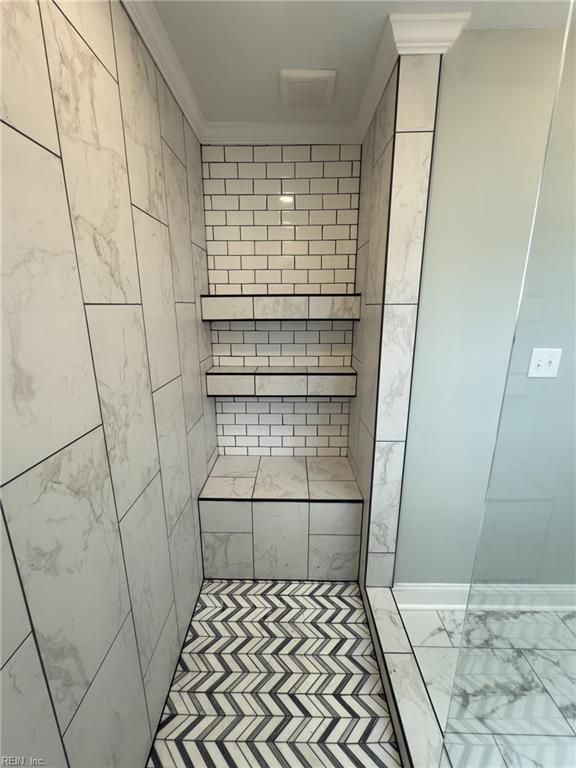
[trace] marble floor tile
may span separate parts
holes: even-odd
[[[557,614],[567,627],[576,635],[576,611],[564,611]]]
[[[493,736],[489,735],[459,734],[449,734],[445,737],[443,759],[439,768],[507,768]]]
[[[553,649],[576,650],[576,637],[558,615],[552,612],[515,610],[511,611],[496,610],[492,611],[481,611],[471,610],[467,614],[462,636],[463,647],[474,648],[484,647],[495,648],[541,649]]]
[[[112,3],[113,28],[117,54],[118,74],[132,202],[140,208],[167,224],[166,197],[165,190],[155,63],[120,2]]]
[[[411,642],[413,646],[437,646],[452,647],[452,644],[437,611],[431,610],[424,610],[402,609],[401,614]]]
[[[252,533],[202,533],[202,547],[204,563],[204,573],[206,578],[220,578],[224,579],[235,578],[241,579],[245,578],[250,579],[254,578]]]
[[[98,428],[24,474],[2,489],[2,502],[60,725],[65,730],[130,608],[119,533],[102,430]],[[95,598],[105,594],[106,600]]]
[[[162,496],[162,483],[158,474],[124,517],[120,524],[135,626],[142,667],[145,671],[149,664],[168,612],[174,599],[170,561]]]
[[[309,503],[284,502],[253,502],[254,578],[271,579],[308,579],[308,549]]]
[[[179,375],[180,366],[177,325],[176,321],[168,229],[162,224],[134,207],[133,216],[142,294],[143,311],[149,360],[152,389],[156,389]]]
[[[201,553],[199,549],[200,529],[196,504],[190,500],[175,525],[169,537],[169,546],[170,550],[177,618],[178,631],[180,642],[184,640],[195,602],[199,593],[203,577],[203,570]]]
[[[260,461],[260,457],[248,456],[219,456],[214,465],[210,473],[210,477],[256,477]]]
[[[168,531],[171,531],[191,494],[182,387],[180,376],[156,391],[153,396],[162,476],[162,483]]]
[[[253,493],[255,482],[255,477],[215,477],[211,475],[207,480],[202,489],[200,496],[207,499],[211,498],[218,499],[251,499]]]
[[[341,500],[362,501],[362,497],[356,481],[324,481],[318,482],[310,480],[309,487],[310,499],[321,500],[319,501]]]
[[[144,685],[151,727],[154,732],[158,724],[170,685],[180,650],[180,643],[177,629],[175,605],[173,603],[144,676]]]
[[[524,656],[543,684],[553,700],[576,734],[576,651],[530,650],[532,651],[524,651]]]
[[[294,498],[301,499],[308,499],[308,485],[305,459],[297,457],[262,457],[254,489],[254,499]]]
[[[357,580],[358,574],[360,547],[360,536],[354,535],[333,535],[322,534],[309,536],[309,571],[308,578],[313,579],[342,580]],[[315,506],[310,504],[311,509]]]
[[[77,712],[64,736],[64,742],[71,765],[102,766],[136,766],[144,764],[150,743],[150,730],[132,620],[129,615],[125,621]]]
[[[89,346],[61,164],[59,159],[4,124],[0,127],[4,186],[11,191],[2,202],[2,267],[3,379],[1,407],[4,439],[1,462],[1,483],[5,482],[101,423]]]
[[[573,768],[576,764],[576,736],[567,738],[540,736],[496,736],[495,739],[508,768],[559,768]]]
[[[306,459],[309,481],[355,481],[355,477],[350,466],[348,459],[345,457],[309,457]]]
[[[140,306],[87,306],[87,314],[97,380],[118,514],[120,519],[158,471],[159,462],[142,311]]]
[[[0,681],[2,706],[2,750],[4,755],[30,755],[43,759],[49,768],[65,768],[68,764],[63,751],[46,684],[32,635],[29,636],[2,669]]]
[[[368,587],[366,591],[375,622],[381,646],[384,653],[411,653],[411,646],[390,589],[377,587]]]
[[[556,705],[520,651],[512,650],[470,649],[462,648],[459,653],[447,725],[447,732],[510,734],[573,735],[572,731]]]
[[[435,717],[414,657],[411,653],[385,653],[384,656],[393,689],[396,702],[410,748],[414,768],[430,768],[439,765],[443,746],[442,734]]]
[[[111,303],[140,302],[140,297],[120,104],[117,83],[53,2],[41,6],[61,148],[84,300],[89,303]],[[110,36],[111,30],[110,15],[107,11]]]
[[[444,609],[437,611],[453,646],[455,647],[459,647],[461,642],[461,636],[465,618],[465,610],[456,610]]]
[[[415,647],[414,652],[428,692],[441,727],[445,729],[448,715],[453,684],[458,657],[458,649],[451,647]]]
[[[59,154],[59,145],[52,99],[41,24],[39,6],[34,3],[14,3],[1,3],[0,8],[1,21],[0,26],[2,57],[2,76],[0,102],[0,118],[53,152]]]

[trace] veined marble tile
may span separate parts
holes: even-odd
[[[210,476],[207,480],[202,489],[201,494],[201,498],[232,499],[251,499],[255,481],[255,477],[218,477]]]
[[[162,137],[184,165],[186,164],[184,132],[184,122],[182,113],[175,99],[162,76],[157,69],[157,81],[159,105],[161,132]]]
[[[269,375],[256,374],[255,379],[255,394],[259,396],[305,396],[307,393],[307,386],[310,380],[316,377],[309,377],[305,374],[297,375],[298,374],[281,375],[277,374]]]
[[[240,374],[230,373],[229,375],[223,374],[210,374],[206,377],[207,393],[212,396],[245,395],[253,396],[255,393],[255,375]]]
[[[166,516],[168,531],[171,531],[191,494],[183,400],[181,380],[177,378],[156,391],[153,396],[156,421]]]
[[[460,646],[461,636],[466,614],[464,610],[439,610],[438,613],[453,646],[458,647]]]
[[[154,390],[180,374],[180,366],[178,344],[178,336],[175,311],[168,229],[161,223],[134,207],[133,212],[142,294],[142,300],[152,386]]]
[[[115,1],[112,5],[112,15],[118,66],[118,73],[132,202],[146,212],[167,223],[163,164],[155,65],[143,42],[136,31],[121,3]]]
[[[177,630],[175,605],[173,603],[148,667],[144,675],[144,684],[151,727],[153,734],[158,725],[165,701],[180,652],[180,644]]]
[[[201,314],[201,309],[200,302],[198,301],[194,304],[196,317],[195,323],[197,332],[199,352],[199,357],[201,361],[207,361],[212,365],[212,348],[211,329],[210,324],[202,321]],[[198,252],[202,254],[204,259],[206,258],[205,254],[193,245],[192,245],[193,253]]]
[[[254,578],[252,533],[203,533],[202,537],[204,565],[204,572],[205,578]]]
[[[189,462],[192,495],[195,500],[197,498],[206,479],[207,474],[206,439],[205,434],[204,419],[202,416],[191,430],[187,434],[187,438]]]
[[[201,551],[199,551],[200,535],[200,530],[198,518],[197,505],[190,500],[175,525],[169,539],[175,598],[179,640],[183,643],[196,601],[203,579],[203,569]]]
[[[174,288],[176,301],[194,302],[196,298],[196,293],[194,281],[194,270],[189,232],[190,232],[189,211],[187,201],[187,186],[186,169],[170,149],[163,143],[163,152],[169,227],[170,231],[170,243],[174,281]]]
[[[68,764],[65,757],[37,652],[31,634],[3,668],[1,674],[2,724],[2,750],[5,755],[32,755],[43,759],[45,765],[55,768],[65,768]]]
[[[2,76],[0,86],[0,117],[8,123],[32,138],[55,153],[60,152],[43,39],[39,8],[36,3],[18,2],[3,2],[0,6],[0,37],[2,53]]]
[[[396,542],[404,460],[405,442],[377,442],[375,449],[375,459],[370,527],[369,551],[374,552],[394,552],[396,548]]]
[[[53,3],[43,3],[41,7],[65,173],[84,299],[88,303],[111,303],[140,302],[140,296],[120,106],[117,83]]]
[[[467,611],[462,636],[462,646],[469,648],[499,648],[576,650],[576,637],[563,623],[559,616],[553,612],[513,610],[475,611]]]
[[[363,338],[362,342],[364,359],[361,375],[358,382],[359,390],[357,397],[360,401],[360,420],[374,429],[378,383],[378,366],[381,338],[381,321],[383,309],[381,305],[366,305],[363,310],[363,319],[359,326],[363,326],[362,333]]]
[[[123,518],[120,525],[125,556],[129,587],[142,669],[146,671],[173,599],[170,563],[160,474],[158,474]]]
[[[524,736],[503,736],[497,735],[495,740],[503,756],[507,768],[555,768],[572,768],[576,763],[576,736],[572,737]]]
[[[116,306],[87,306],[87,314],[97,379],[117,507],[119,518],[123,515],[157,472],[159,465],[142,314],[140,306]]]
[[[64,736],[64,741],[71,765],[102,766],[135,766],[144,764],[151,741],[151,736],[132,620],[128,616]]]
[[[76,0],[55,0],[61,10],[98,57],[111,74],[116,77],[116,66],[110,7],[108,3],[99,0],[84,2]]]
[[[509,734],[573,735],[571,728],[520,651],[510,650],[476,649],[460,648],[447,725],[447,732]]]
[[[129,603],[123,564],[120,539],[102,431],[100,427],[22,475],[2,490],[2,499],[16,555],[60,725],[66,728],[129,609]],[[87,599],[87,595],[106,595],[106,599]]]
[[[311,296],[309,300],[310,304],[309,315],[310,318],[356,319],[360,318],[360,307],[361,299],[357,296]]]
[[[489,735],[461,734],[447,734],[444,741],[444,753],[440,768],[507,768],[493,736]]]
[[[328,500],[353,500],[362,501],[362,497],[357,484],[354,480],[350,481],[315,481],[309,480],[309,491],[310,499],[330,501]]]
[[[310,534],[325,534],[360,535],[363,503],[330,503],[316,502],[310,505]]]
[[[253,502],[254,578],[289,579],[306,579],[308,575],[308,546],[309,504],[296,502]]]
[[[366,578],[366,585],[376,587],[392,587],[395,558],[395,553],[374,553],[368,552],[368,558]]]
[[[254,499],[291,498],[308,499],[308,485],[305,459],[297,457],[262,457],[254,489]]]
[[[199,507],[202,532],[223,533],[252,533],[252,505],[250,501],[220,501],[200,500]]]
[[[369,240],[369,231],[372,215],[372,175],[374,134],[376,117],[374,116],[366,133],[362,144],[359,207],[358,234],[357,240],[358,246],[358,255],[356,267],[356,288],[362,295],[366,289],[365,279],[366,273],[360,264],[360,248]]]
[[[186,432],[190,430],[202,415],[202,392],[200,372],[200,361],[196,323],[196,305],[185,303],[176,303],[176,313],[180,351],[180,358],[182,370],[182,381]]]
[[[0,129],[4,186],[11,191],[3,200],[2,252],[2,333],[3,355],[2,397],[3,439],[1,479],[3,483],[96,426],[100,421],[97,397],[60,160],[3,124]]]
[[[377,587],[367,587],[367,594],[374,618],[383,652],[388,653],[411,653],[411,647],[390,589]]]
[[[216,417],[214,401],[207,396],[207,381],[206,372],[213,365],[211,356],[201,362],[200,369],[202,389],[204,426],[205,439],[206,459],[211,469],[210,460],[217,448]]]
[[[306,319],[313,316],[309,312],[309,300],[307,296],[271,296],[269,297],[254,297],[254,317],[258,319],[269,319],[274,320],[283,318],[294,319]]]
[[[190,240],[197,246],[205,250],[206,246],[205,233],[204,202],[200,143],[185,119],[184,125],[188,187],[188,192],[190,227]]]
[[[314,481],[342,481],[355,480],[354,474],[346,457],[308,457],[306,460],[309,480]]]
[[[358,577],[358,568],[360,549],[360,535],[309,535],[309,569],[308,578],[313,579],[342,580],[350,580],[355,581]],[[316,505],[312,504],[310,506],[312,511]]]
[[[559,612],[558,615],[561,619],[576,636],[576,611],[570,611],[568,612]]]
[[[382,341],[382,353],[380,367],[380,383],[378,399],[377,433],[375,438],[379,441],[405,441],[408,411],[417,308],[413,305],[384,306]]]
[[[1,545],[2,609],[0,661],[0,668],[6,661],[31,630],[13,556],[11,551],[3,517],[1,523]]]
[[[400,58],[399,69],[398,100],[396,122],[396,131],[430,131],[434,129],[439,71],[440,67],[440,55],[405,55]]]
[[[356,396],[356,375],[346,375],[342,374],[330,375],[326,372],[321,375],[316,375],[310,372],[314,369],[309,367],[309,372],[307,384],[308,386],[307,392],[309,396]]]
[[[415,647],[414,652],[420,668],[423,678],[441,727],[445,729],[449,710],[453,684],[458,660],[458,649],[451,647]],[[402,613],[403,617],[406,624],[406,614]],[[407,628],[410,635],[410,627],[407,623]]]
[[[576,734],[576,651],[533,650],[531,651],[524,651],[524,655],[528,662],[539,678],[567,721]]]
[[[441,732],[431,706],[414,656],[410,653],[388,653],[384,651],[384,656],[399,712],[410,748],[414,768],[430,768],[439,764],[443,745]]]
[[[384,288],[384,279],[387,261],[388,225],[391,202],[390,198],[393,150],[393,143],[390,143],[377,161],[372,171],[372,189],[371,193],[373,204],[370,226],[365,294],[364,292],[363,299],[367,304],[379,304],[383,302]]]
[[[235,297],[221,296],[203,296],[201,300],[202,310],[202,316],[204,320],[250,320],[254,318],[253,300],[252,296]]]
[[[212,477],[256,477],[260,462],[260,458],[256,456],[219,456],[210,473]]]
[[[196,293],[196,302],[199,306],[200,301],[198,300],[199,296],[208,293],[208,279],[207,256],[205,250],[204,250],[192,242],[192,250],[194,277]]]
[[[394,166],[386,274],[385,303],[418,303],[429,183],[433,133],[407,133],[397,134],[395,143]]]
[[[437,611],[433,610],[418,610],[406,608],[401,610],[401,615],[403,620],[411,642],[413,646],[438,646],[451,648],[452,644]]]
[[[375,116],[375,131],[373,149],[373,157],[372,162],[374,166],[393,135],[395,130],[395,121],[396,99],[398,84],[398,66],[395,66],[386,86],[376,111]]]

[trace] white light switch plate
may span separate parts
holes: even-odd
[[[533,348],[531,355],[528,373],[528,377],[557,377],[562,352],[562,348]]]

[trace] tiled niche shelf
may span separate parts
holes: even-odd
[[[342,320],[358,320],[360,316],[360,294],[330,294],[298,295],[269,294],[265,295],[205,295],[201,296],[202,316],[203,321],[289,320],[323,320],[327,319]]]
[[[206,395],[215,397],[238,396],[267,396],[352,397],[356,395],[356,371],[350,367],[308,366],[283,367],[279,366],[238,367],[232,366],[214,366],[206,371]]]
[[[358,575],[363,500],[347,457],[295,457],[219,456],[199,496],[199,503],[205,575],[210,578],[274,578],[356,580]]]

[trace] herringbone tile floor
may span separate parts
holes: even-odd
[[[399,768],[400,762],[358,586],[351,583],[205,580],[152,750],[148,766],[167,768],[256,768],[334,767],[339,768]]]

